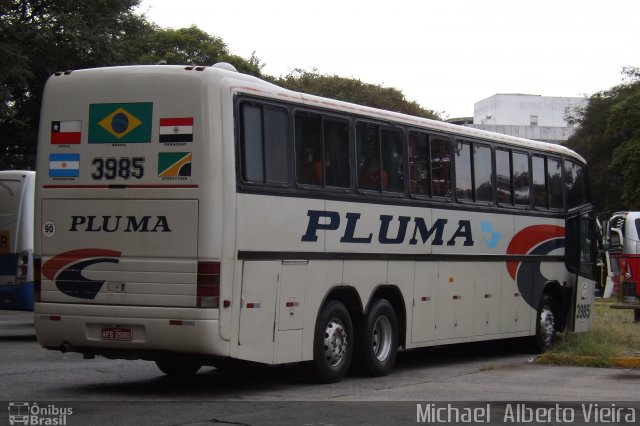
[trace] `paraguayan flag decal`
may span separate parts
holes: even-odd
[[[186,118],[160,118],[160,125],[159,140],[161,143],[174,142],[193,142],[193,117],[188,117]]]

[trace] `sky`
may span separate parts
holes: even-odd
[[[399,89],[407,99],[438,112],[445,118],[473,116],[474,103],[498,93],[521,93],[547,96],[584,97],[623,83],[622,66],[640,66],[640,0],[326,0],[316,1],[294,0],[143,0],[136,11],[163,28],[181,28],[194,25],[225,42],[230,52],[248,60],[253,52],[264,66],[262,73],[275,76],[285,75],[297,68],[308,70],[316,69],[319,73],[359,79],[364,82]]]

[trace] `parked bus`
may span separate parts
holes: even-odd
[[[35,325],[40,344],[45,348],[115,358],[152,360],[168,375],[194,374],[202,365],[224,366],[229,359],[271,364],[309,362],[321,382],[339,381],[353,363],[365,375],[382,376],[393,368],[398,349],[528,336],[540,350],[549,346],[558,330],[584,331],[590,327],[593,298],[595,254],[594,222],[584,159],[566,147],[507,136],[294,92],[237,72],[229,63],[210,66],[134,66],[59,72],[48,80],[44,93],[39,136],[36,249],[39,271]]]
[[[35,172],[31,171],[15,171],[0,171],[0,309],[33,310],[33,244]]]
[[[628,296],[633,297],[640,297],[640,288],[637,284],[640,273],[640,212],[626,212],[617,212],[612,215],[608,222],[611,230],[616,233],[617,248],[611,255],[613,264],[611,269],[615,272],[612,275],[613,283],[619,293],[623,291],[621,279],[628,283],[632,283],[635,288],[634,294],[629,293]]]

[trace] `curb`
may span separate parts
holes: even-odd
[[[640,357],[607,357],[585,356],[553,355],[555,354],[541,354],[536,357],[536,363],[543,364],[557,364],[581,366],[600,367],[616,367],[634,369],[640,369]]]

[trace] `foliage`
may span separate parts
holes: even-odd
[[[55,71],[127,63],[143,49],[139,42],[150,28],[143,18],[132,13],[132,9],[140,0],[0,0],[0,50],[3,60],[0,64],[0,133],[2,137],[0,152],[0,169],[33,168],[35,161],[35,153],[41,98],[46,80]]]
[[[590,165],[592,191],[594,202],[600,211],[640,210],[640,69],[633,67],[626,67],[622,69],[625,77],[623,84],[591,96],[586,107],[571,118],[578,123],[579,127],[566,145],[583,155]]]
[[[579,356],[587,356],[603,358],[625,356],[638,356],[640,352],[640,337],[637,332],[638,325],[633,322],[633,311],[629,309],[610,309],[610,303],[615,301],[611,299],[595,303],[594,316],[591,328],[588,332],[575,334],[569,333],[561,333],[554,344],[550,353],[556,355],[566,355],[573,359]]]
[[[154,64],[163,61],[168,64],[211,65],[218,62],[228,62],[235,66],[238,71],[243,73],[260,76],[262,66],[259,60],[253,54],[249,61],[231,54],[222,39],[208,34],[195,26],[177,29],[157,29],[151,33],[146,41],[147,52],[139,58],[139,63],[146,64]]]
[[[393,88],[387,88],[377,85],[364,83],[358,79],[345,78],[335,75],[322,75],[316,70],[310,71],[297,69],[283,77],[269,79],[274,83],[288,89],[377,108],[433,119],[442,119],[437,111],[422,108],[416,101],[408,101],[400,90]]]

